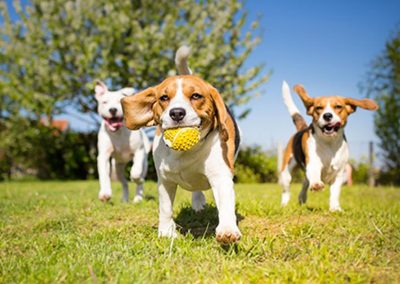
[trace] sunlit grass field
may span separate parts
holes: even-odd
[[[400,189],[387,187],[371,188],[364,186],[345,187],[341,199],[343,213],[330,213],[328,209],[328,189],[321,193],[310,193],[307,206],[299,207],[296,197],[301,185],[294,185],[292,199],[287,208],[280,208],[280,187],[275,184],[236,184],[238,220],[243,237],[238,245],[223,248],[215,241],[214,230],[217,224],[217,213],[213,203],[211,192],[207,192],[208,206],[204,212],[196,215],[190,208],[190,193],[179,189],[175,205],[175,219],[181,231],[180,237],[174,240],[157,238],[157,195],[155,183],[147,183],[145,191],[146,200],[140,204],[121,204],[121,186],[115,182],[112,203],[104,204],[97,200],[98,181],[79,181],[75,182],[22,182],[0,183],[0,282],[5,283],[230,283],[280,283],[285,282],[308,283],[400,283]]]

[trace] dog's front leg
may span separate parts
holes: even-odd
[[[111,197],[112,193],[111,189],[110,172],[110,155],[107,153],[100,152],[97,158],[97,164],[99,177],[100,187],[99,196],[98,196],[101,201],[108,201]]]
[[[173,214],[173,204],[175,197],[177,188],[177,184],[163,180],[159,178],[158,186],[159,200],[159,218],[158,237],[177,237],[176,230],[176,226],[172,218]]]
[[[334,182],[330,187],[330,201],[329,205],[330,207],[330,211],[342,211],[342,210],[340,206],[339,199],[342,185],[345,177],[344,176],[344,170],[342,170],[342,171],[338,173]]]
[[[235,197],[234,186],[231,175],[225,177],[219,175],[209,179],[212,189],[216,204],[218,209],[219,223],[216,229],[216,237],[217,241],[226,244],[234,243],[238,241],[241,237],[241,233],[237,225],[235,210]]]
[[[313,191],[319,191],[323,189],[324,188],[324,184],[321,179],[321,174],[323,165],[322,164],[321,160],[316,156],[315,157],[311,156],[309,162],[306,167],[306,176],[309,182],[310,189]]]

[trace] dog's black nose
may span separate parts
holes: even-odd
[[[329,122],[333,117],[332,113],[325,113],[323,116],[323,118],[324,120]]]
[[[185,117],[186,113],[185,109],[181,108],[174,108],[170,110],[169,114],[172,119],[177,122],[181,121],[184,117]]]
[[[115,116],[117,112],[117,108],[110,108],[109,111],[113,116]]]

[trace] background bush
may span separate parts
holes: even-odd
[[[243,183],[250,183],[273,182],[277,182],[277,159],[276,155],[271,152],[263,151],[260,146],[243,146],[240,151],[237,158],[235,168],[235,181]]]
[[[6,178],[22,176],[34,176],[40,179],[87,179],[97,177],[96,156],[97,133],[83,133],[68,131],[62,132],[58,129],[46,126],[39,122],[20,117],[15,117],[7,120],[6,123],[13,125],[0,130],[0,135],[3,137],[0,142],[1,156],[0,165],[2,179]]]

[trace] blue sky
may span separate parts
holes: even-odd
[[[250,19],[254,19],[258,14],[262,14],[261,25],[264,31],[263,39],[249,59],[248,64],[252,65],[258,62],[266,62],[266,70],[272,70],[270,81],[263,87],[264,93],[250,102],[252,111],[248,117],[239,123],[244,133],[244,143],[249,144],[260,144],[266,149],[274,147],[279,143],[285,144],[294,131],[294,127],[281,99],[281,84],[284,79],[291,85],[302,83],[311,96],[332,95],[349,96],[360,99],[366,95],[361,93],[359,87],[372,61],[383,51],[385,43],[400,24],[400,1],[363,1],[359,0],[321,1],[304,0],[300,1],[292,0],[288,1],[248,1],[245,6],[248,10]],[[368,155],[368,141],[378,141],[373,130],[373,113],[359,108],[349,119],[345,132],[350,145],[350,157],[357,158]],[[305,111],[301,101],[292,93],[300,110]]]

